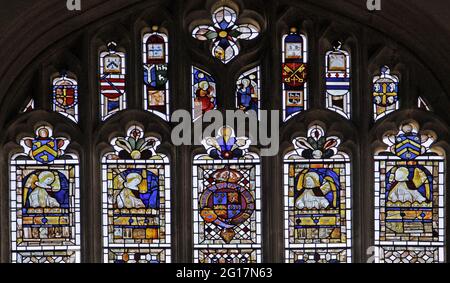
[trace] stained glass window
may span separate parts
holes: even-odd
[[[390,68],[384,65],[381,69],[381,74],[374,77],[373,82],[373,91],[374,117],[375,121],[399,109],[399,100],[398,96],[399,86],[399,78],[395,75],[391,74]]]
[[[212,56],[222,61],[222,63],[227,64],[240,53],[240,48],[237,40],[252,40],[259,36],[259,27],[249,23],[240,25],[236,25],[238,14],[235,10],[227,6],[221,6],[213,12],[212,16],[213,26],[205,25],[196,26],[192,32],[192,36],[197,39],[202,41],[211,40],[212,44],[211,50]]]
[[[193,185],[194,253],[194,261],[198,263],[261,263],[261,196],[260,173],[260,161],[257,155],[248,151],[251,141],[244,137],[236,137],[232,128],[224,127],[218,130],[218,136],[205,138],[202,143],[209,154],[196,156],[194,161],[193,174]]]
[[[430,111],[431,111],[431,108],[426,100],[420,96],[418,98],[417,104],[418,108],[423,110]]]
[[[293,142],[295,150],[286,155],[284,161],[284,188],[285,242],[286,247],[285,254],[286,262],[295,263],[341,263],[351,262],[352,258],[351,249],[352,244],[351,221],[351,199],[350,160],[347,154],[337,151],[341,142],[339,138],[333,136],[327,137],[323,129],[316,124],[309,128],[307,137],[296,138]]]
[[[11,237],[12,263],[80,262],[80,211],[79,164],[76,155],[64,153],[70,140],[60,137],[54,138],[51,126],[42,126],[36,129],[36,137],[25,137],[21,142],[24,152],[13,156],[10,163]]]
[[[30,112],[34,110],[35,108],[35,104],[34,99],[30,99],[27,104],[22,110],[21,112],[24,113]]]
[[[212,75],[201,69],[196,67],[192,67],[192,110],[193,120],[195,121],[208,111],[215,109],[217,109],[216,94],[216,83],[214,78]]]
[[[282,43],[282,71],[283,93],[283,120],[285,121],[304,110],[308,110],[308,84],[307,80],[308,64],[308,48],[307,39],[305,35],[298,33],[297,28],[291,28],[290,33],[283,36]]]
[[[100,68],[99,72],[100,78],[100,95],[101,117],[103,121],[120,111],[126,109],[126,90],[125,86],[126,80],[126,64],[125,53],[117,51],[117,44],[113,42],[108,43],[108,51],[102,52],[100,54]]]
[[[57,112],[61,114],[70,119],[76,123],[78,122],[78,83],[76,79],[72,76],[70,76],[67,72],[63,71],[58,78],[53,79],[53,111]]]
[[[168,37],[164,32],[158,32],[159,28],[160,27],[154,26],[152,28],[153,32],[144,34],[143,39],[143,59],[144,81],[144,104],[145,110],[149,111],[157,115],[168,122],[169,118],[169,87],[168,66],[169,60]]]
[[[420,132],[418,127],[414,122],[402,124],[397,133],[389,133],[384,136],[384,141],[388,147],[386,151],[382,151],[375,155],[375,244],[377,248],[375,254],[375,262],[444,262],[445,224],[444,212],[445,204],[445,185],[444,156],[432,146],[437,137],[431,132]]]
[[[341,50],[341,44],[339,41],[332,51],[327,52],[325,61],[326,63],[325,70],[326,68],[326,106],[328,109],[336,112],[348,119],[350,119],[351,111],[351,91],[350,86],[351,80],[350,55],[347,51]]]
[[[245,112],[252,110],[258,115],[261,107],[260,94],[261,83],[260,82],[260,68],[259,66],[243,73],[238,79],[236,83],[237,84],[236,93],[236,103],[237,109],[241,110]]]
[[[114,138],[111,142],[116,152],[104,155],[102,168],[103,180],[103,228],[104,250],[104,262],[115,263],[171,263],[171,202],[170,169],[168,157],[156,152],[161,141],[154,137],[145,137],[143,128],[135,125],[128,129],[127,136]]]

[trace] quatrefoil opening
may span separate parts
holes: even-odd
[[[236,11],[227,6],[221,6],[213,12],[212,16],[213,26],[205,25],[198,25],[192,32],[192,36],[200,41],[212,40],[213,43],[211,48],[212,56],[218,59],[225,64],[229,62],[240,53],[240,48],[238,44],[238,40],[252,40],[259,36],[260,29],[256,26],[252,24],[248,24],[236,25],[237,18],[238,16]]]

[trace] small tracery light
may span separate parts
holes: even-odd
[[[197,39],[202,41],[211,40],[213,41],[211,52],[212,52],[212,56],[220,60],[225,64],[226,64],[239,54],[240,50],[238,43],[238,39],[246,40],[250,40],[254,39],[258,36],[260,31],[259,28],[252,24],[248,24],[236,25],[237,17],[237,12],[228,6],[221,6],[213,12],[212,16],[213,26],[205,25],[198,25],[192,32],[192,36]]]

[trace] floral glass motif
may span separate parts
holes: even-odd
[[[215,10],[212,16],[213,26],[205,25],[198,25],[192,32],[192,36],[198,40],[204,41],[208,40],[212,40],[212,56],[220,60],[225,64],[229,62],[240,53],[240,48],[238,44],[238,40],[252,40],[259,36],[259,28],[252,24],[248,24],[236,25],[238,15],[236,11],[231,8],[226,6],[222,6]]]
[[[327,52],[326,57],[326,105],[329,110],[336,112],[348,119],[350,119],[351,109],[351,93],[350,86],[351,80],[350,57],[349,52],[342,50],[340,41],[334,48],[334,50]]]
[[[202,263],[254,263],[261,262],[261,199],[260,176],[260,161],[257,155],[248,151],[251,141],[245,137],[235,137],[233,129],[227,126],[220,129],[217,137],[205,138],[202,143],[209,154],[196,156],[193,171],[194,242],[194,261]]]
[[[80,262],[80,221],[79,168],[78,158],[74,155],[64,153],[70,141],[63,137],[53,138],[52,128],[48,126],[42,126],[36,129],[36,137],[27,137],[21,140],[21,145],[25,152],[13,156],[10,162],[11,227],[12,263]]]
[[[399,100],[398,96],[399,86],[399,78],[396,76],[391,74],[390,68],[384,65],[381,69],[381,75],[374,77],[373,82],[373,97],[374,117],[375,121],[399,109]]]
[[[413,122],[402,124],[397,133],[384,135],[384,142],[389,146],[388,151],[378,153],[375,157],[375,243],[377,247],[375,255],[376,262],[444,262],[445,226],[444,204],[445,198],[445,178],[444,163],[445,157],[441,155],[431,147],[436,138],[432,132],[420,133],[417,125]]]
[[[252,110],[258,115],[260,108],[261,103],[260,98],[260,87],[261,89],[260,80],[260,70],[259,66],[245,72],[239,77],[237,81],[236,98],[237,109],[242,111],[247,112]]]
[[[337,150],[341,142],[339,138],[332,136],[326,137],[323,129],[317,125],[313,125],[308,131],[307,137],[296,138],[293,142],[295,150],[287,154],[284,161],[284,189],[286,262],[308,263],[341,262],[351,262],[352,257],[351,252],[352,239],[351,234],[351,193],[350,170],[350,158],[344,153]]]
[[[298,33],[297,28],[291,28],[290,33],[283,36],[282,43],[282,65],[283,99],[283,120],[286,121],[295,115],[303,111],[308,109],[308,84],[307,80],[308,70],[308,46],[306,36]]]
[[[158,26],[152,27],[152,32],[144,34],[143,39],[143,59],[144,81],[144,104],[145,110],[149,111],[157,115],[168,122],[169,118],[169,84],[168,67],[169,59],[168,38],[166,34],[158,31]]]
[[[108,45],[108,51],[102,52],[100,54],[100,67],[99,71],[100,79],[100,94],[101,116],[102,120],[105,120],[120,111],[126,109],[126,64],[125,53],[116,51],[118,45],[114,42],[110,42]]]
[[[208,111],[215,109],[217,109],[216,92],[216,83],[214,77],[205,71],[201,69],[196,67],[192,67],[192,110],[193,120],[195,121]]]
[[[78,122],[78,84],[75,78],[69,78],[68,74],[64,70],[58,77],[53,80],[53,111],[57,112],[61,114],[70,119],[76,123]]]
[[[134,125],[127,131],[127,136],[114,138],[111,142],[116,152],[105,155],[102,168],[103,176],[103,227],[104,249],[104,262],[117,263],[171,263],[171,220],[170,215],[171,207],[170,172],[169,159],[164,155],[156,152],[160,142],[157,138],[144,136],[144,131],[140,126]]]
[[[35,108],[35,103],[34,99],[30,99],[26,106],[23,108],[21,112],[24,113],[30,112],[34,110]]]

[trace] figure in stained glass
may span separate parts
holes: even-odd
[[[297,184],[297,194],[295,204],[298,209],[303,209],[305,208],[310,209],[314,208],[319,209],[325,209],[329,207],[333,208],[337,208],[337,199],[338,193],[337,189],[339,186],[339,176],[331,170],[317,169],[311,169],[306,172],[302,172],[299,176]]]
[[[113,138],[110,143],[116,151],[105,156],[103,160],[103,172],[104,182],[103,193],[105,201],[103,208],[105,218],[103,234],[104,238],[104,256],[105,262],[123,263],[128,262],[170,262],[170,236],[170,176],[168,160],[166,156],[155,152],[161,143],[156,137],[146,137],[142,127],[133,124],[128,130],[126,136]]]
[[[193,105],[193,117],[194,121],[201,117],[205,113],[216,108],[216,86],[215,79],[211,75],[204,71],[198,68],[194,67],[192,69]]]
[[[51,126],[41,126],[36,129],[36,135],[32,137],[26,137],[21,140],[21,144],[24,150],[24,154],[17,154],[11,161],[11,219],[14,219],[12,233],[12,262],[80,262],[80,207],[78,161],[75,155],[64,153],[70,141],[62,137],[53,137]]]
[[[376,179],[375,186],[376,201],[375,210],[375,243],[379,249],[375,261],[380,262],[407,262],[409,257],[411,261],[416,261],[415,257],[421,250],[423,254],[430,252],[425,246],[432,246],[436,249],[432,253],[431,262],[439,262],[443,260],[444,230],[442,226],[443,218],[444,191],[443,162],[444,158],[437,153],[431,145],[436,141],[436,136],[430,132],[419,132],[418,126],[411,121],[400,126],[399,131],[394,134],[388,134],[384,135],[384,141],[389,147],[389,151],[380,152],[375,158]]]
[[[298,137],[293,140],[294,150],[285,156],[285,204],[286,216],[285,239],[287,243],[285,255],[287,262],[351,262],[351,212],[350,167],[349,157],[345,153],[337,151],[341,141],[337,136],[326,136],[322,127],[318,125],[313,125],[308,130],[307,137]]]
[[[256,67],[242,74],[237,81],[236,97],[237,101],[237,109],[242,110],[245,112],[252,110],[258,113],[260,108],[260,74],[259,67]]]

